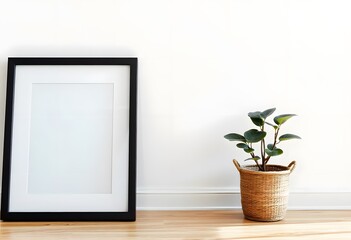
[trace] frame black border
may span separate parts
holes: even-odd
[[[138,63],[137,58],[66,58],[57,57],[29,58],[14,58],[8,58],[7,96],[6,101],[5,124],[3,162],[2,190],[1,203],[1,219],[4,221],[135,221],[136,217],[136,149],[137,127],[137,67]],[[17,65],[130,65],[130,96],[129,127],[129,158],[128,191],[128,212],[9,212],[10,183],[11,163],[13,106],[15,86],[15,71]]]

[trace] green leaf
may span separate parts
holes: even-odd
[[[273,150],[267,148],[266,150],[265,148],[265,152],[266,152],[268,156],[277,156],[283,154],[283,150],[278,148],[274,148]]]
[[[282,115],[277,116],[274,118],[274,122],[279,125],[281,125],[287,121],[289,119],[294,116],[296,116],[296,114],[284,114]]]
[[[270,108],[272,109],[268,109],[262,112],[258,111],[254,112],[249,112],[248,115],[251,119],[253,123],[257,126],[263,126],[265,122],[265,119],[273,113],[276,109],[277,108]]]
[[[268,144],[267,147],[269,150],[273,150],[273,144]],[[274,148],[276,148],[275,146]]]
[[[247,144],[243,143],[238,143],[236,146],[239,148],[249,148],[249,146]]]
[[[252,122],[257,126],[263,126],[264,124],[264,120],[257,118],[251,118]]]
[[[268,109],[264,111],[260,114],[263,119],[265,119],[273,113],[276,109],[277,108],[270,108],[272,109]]]
[[[262,131],[258,131],[257,129],[253,129],[246,131],[244,134],[244,136],[247,141],[252,143],[261,141],[266,135],[266,132]]]
[[[279,141],[282,141],[294,139],[300,139],[302,138],[298,136],[293,134],[283,134],[285,135],[281,135],[279,138]]]
[[[245,152],[250,153],[254,151],[254,149],[249,147],[247,144],[243,143],[239,143],[236,145],[238,148],[242,148]]]
[[[277,129],[279,127],[275,125],[268,122],[265,122],[266,124],[271,126],[275,129]]]
[[[244,148],[244,150],[247,154],[248,153],[254,152],[254,149],[249,147],[248,148]]]
[[[237,141],[246,142],[246,141],[245,137],[239,134],[235,133],[232,133],[225,135],[224,138],[230,141]]]
[[[248,115],[251,119],[251,117],[256,118],[263,118],[261,116],[261,112],[259,111],[255,111],[257,112],[249,112]]]
[[[245,161],[252,160],[257,161],[261,158],[257,156],[256,156],[252,158],[248,158],[243,161]]]
[[[248,115],[252,121],[256,126],[263,126],[264,124],[264,120],[261,115],[261,112],[257,111],[256,112],[252,112],[248,113]]]

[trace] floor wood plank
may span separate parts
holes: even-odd
[[[289,211],[286,217],[283,221],[266,223],[249,221],[243,218],[241,211],[229,211],[138,211],[136,222],[0,222],[0,240],[39,240],[84,239],[88,240],[107,239],[288,239],[346,239],[351,239],[351,211]]]

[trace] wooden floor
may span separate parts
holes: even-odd
[[[138,211],[136,222],[28,222],[17,222],[13,223],[9,222],[0,222],[0,240],[45,240],[82,239],[86,240],[115,239],[247,239],[281,239],[285,240],[294,239],[326,239],[330,240],[341,239],[351,239],[351,211],[289,211],[284,221],[269,223],[255,222],[244,219],[241,211]]]

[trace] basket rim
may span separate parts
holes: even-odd
[[[244,165],[240,167],[240,172],[244,172],[252,174],[256,174],[273,175],[282,175],[289,174],[291,173],[291,169],[289,169],[289,167],[281,165],[272,164],[268,164],[265,166],[270,166],[282,168],[282,170],[274,171],[259,171],[255,170],[247,169],[247,167],[257,167],[257,165]]]

